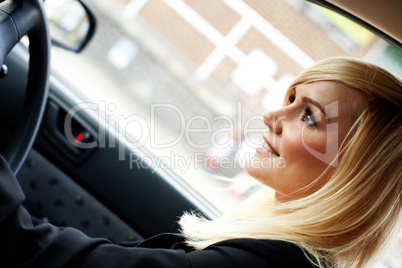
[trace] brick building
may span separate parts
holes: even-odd
[[[122,0],[127,17],[139,21],[166,42],[181,55],[181,62],[193,70],[193,75],[197,81],[213,81],[216,86],[213,90],[218,90],[226,98],[235,97],[229,101],[238,100],[244,101],[251,113],[257,113],[267,108],[270,96],[275,96],[278,91],[283,91],[289,80],[313,62],[330,56],[343,55],[364,57],[379,40],[363,29],[347,30],[356,26],[348,25],[318,8],[297,0],[243,0],[164,0]]]

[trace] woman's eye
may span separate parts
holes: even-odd
[[[301,120],[307,124],[308,126],[317,127],[317,122],[315,117],[312,112],[309,107],[305,108],[304,113],[302,116]]]
[[[288,102],[289,100],[289,103],[293,103],[295,100],[295,96],[293,92],[290,96],[289,94]]]

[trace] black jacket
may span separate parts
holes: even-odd
[[[193,268],[202,267],[213,268],[228,267],[232,268],[241,267],[280,267],[293,268],[314,267],[308,260],[301,249],[290,243],[269,240],[235,239],[220,242],[210,246],[203,250],[193,250],[185,245],[181,235],[173,234],[162,234],[146,240],[139,242],[116,245],[105,239],[97,238],[90,238],[78,230],[71,228],[61,228],[48,224],[33,225],[30,215],[21,205],[25,197],[18,183],[4,159],[0,156],[0,267],[49,267],[53,268],[64,267],[113,267],[119,268],[130,267]]]

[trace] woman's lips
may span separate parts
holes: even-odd
[[[261,145],[256,148],[257,151],[263,154],[270,155],[272,155],[278,157],[280,156],[272,147],[268,140],[267,140],[265,136],[263,136],[265,143]]]

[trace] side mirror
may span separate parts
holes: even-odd
[[[94,15],[88,6],[81,0],[44,0],[45,7],[49,22],[49,29],[53,45],[78,53],[86,46],[94,34],[96,26],[96,20]]]

